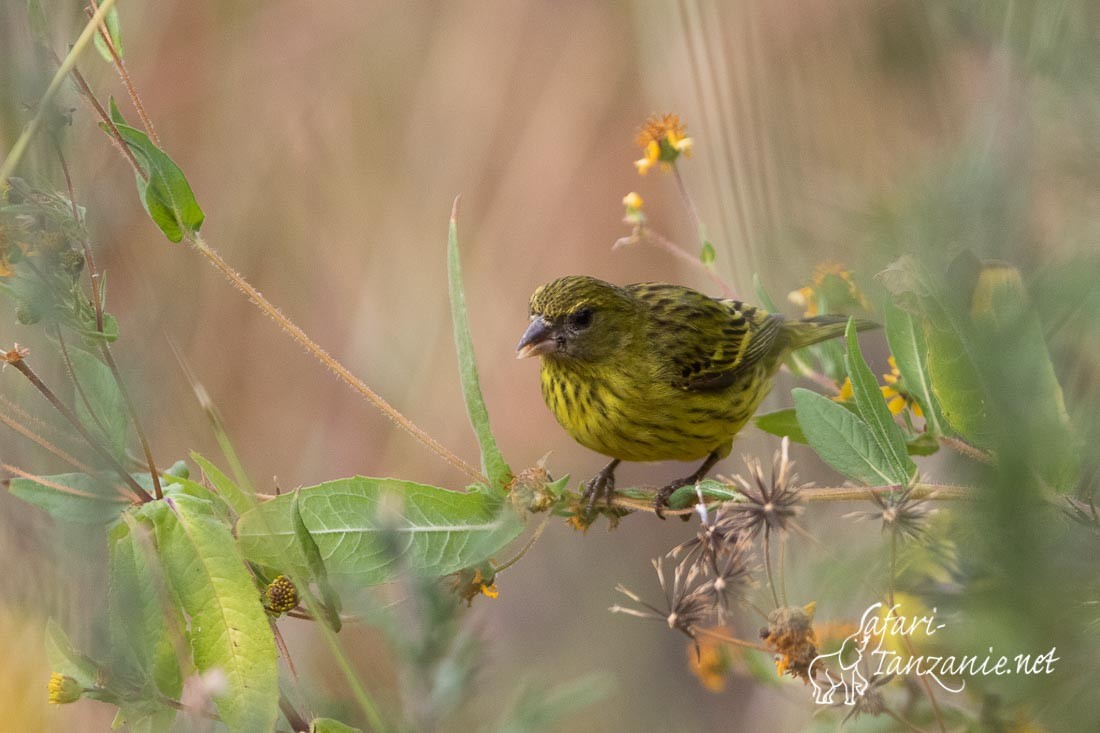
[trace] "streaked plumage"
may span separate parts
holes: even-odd
[[[658,511],[674,488],[697,481],[719,459],[729,454],[734,435],[745,425],[769,391],[776,371],[789,351],[841,334],[847,319],[833,315],[793,322],[739,301],[712,298],[686,287],[662,283],[641,283],[620,287],[590,277],[569,275],[538,288],[530,300],[531,323],[519,347],[519,356],[541,355],[542,392],[547,405],[565,430],[583,446],[616,459],[588,485],[592,501],[613,488],[613,470],[618,461],[706,460],[700,471],[659,491]]]

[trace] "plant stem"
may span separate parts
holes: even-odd
[[[98,101],[83,77],[74,66],[72,74],[84,99],[93,109],[99,117],[102,123],[107,126],[113,144],[128,161],[137,174],[144,180],[148,180],[148,174],[138,163],[133,153],[122,137],[117,127],[107,112]]]
[[[536,529],[529,541],[524,546],[515,556],[501,565],[494,568],[494,574],[498,574],[511,567],[523,558],[540,537],[548,524],[551,516],[548,514]]]
[[[961,454],[979,462],[990,465],[995,464],[995,459],[992,455],[961,439],[950,436],[939,436],[938,441],[941,445],[949,448]]]
[[[141,503],[150,501],[154,498],[139,485],[114,456],[93,437],[80,422],[76,415],[45,385],[26,362],[24,357],[7,361],[27,378],[31,383],[73,426],[85,441],[120,475]]]
[[[13,174],[34,135],[38,132],[53,100],[69,72],[75,65],[76,61],[96,32],[96,27],[114,4],[116,0],[104,0],[63,59],[40,100],[35,115],[16,141],[0,168],[0,181],[5,180]]]
[[[648,226],[636,226],[634,231],[630,236],[621,238],[613,244],[613,249],[631,245],[640,242],[648,242],[662,249],[671,255],[696,268],[702,269],[707,276],[718,288],[724,297],[734,298],[734,292],[731,286],[723,280],[713,268],[703,263],[698,256],[691,254],[684,248]]]
[[[372,730],[378,732],[385,731],[386,727],[381,715],[373,700],[362,684],[336,637],[335,633],[327,623],[317,623],[317,627],[321,632],[340,669],[349,685]],[[304,591],[301,596],[310,613],[315,617],[319,616],[315,608],[316,602],[311,593]],[[303,584],[298,586],[304,590]]]
[[[766,573],[774,604],[777,609],[780,605],[771,564],[770,543],[770,527],[765,525],[763,539],[763,552],[764,556]]]
[[[330,355],[306,335],[304,331],[283,314],[241,275],[236,272],[197,232],[188,237],[192,245],[236,287],[298,343],[339,377],[343,381],[368,400],[393,422],[419,441],[435,454],[476,481],[483,482],[487,480],[480,472],[459,458],[398,411],[341,363]]]
[[[163,149],[159,138],[126,69],[125,65],[117,50],[103,22],[99,22],[98,27],[99,34],[106,46],[130,98],[150,139],[156,147]],[[93,9],[98,9],[96,0],[89,0]],[[85,12],[91,17],[91,11],[87,8]]]
[[[727,643],[745,648],[761,651],[770,654],[775,651],[761,644],[739,639],[710,629],[699,627],[691,627],[696,634],[701,634]]]
[[[103,500],[104,497],[60,484],[43,477],[39,476],[23,470],[15,466],[5,463],[0,463],[0,467],[7,471],[20,477],[51,488],[63,493],[84,498],[99,500]],[[121,503],[125,499],[119,499]]]
[[[118,387],[125,406],[143,450],[147,465],[152,478],[156,499],[163,499],[162,488],[158,472],[148,440],[144,431],[136,408],[129,395],[111,351],[105,342],[101,344],[101,351]]]
[[[46,439],[2,412],[0,412],[0,421],[9,427],[69,464],[78,470],[85,473],[91,473],[91,469],[87,466],[61,449],[48,442]]]

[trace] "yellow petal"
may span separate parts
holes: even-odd
[[[634,164],[637,169],[639,174],[645,175],[654,164],[654,161],[648,158],[645,158],[634,161]]]
[[[630,191],[622,200],[623,205],[627,207],[628,209],[637,210],[641,209],[644,203],[642,197],[636,192]]]
[[[888,401],[888,408],[893,415],[898,415],[905,409],[906,403],[905,399],[899,395]]]
[[[915,416],[923,418],[924,416],[922,409],[918,403],[914,402],[910,406],[912,411]]]
[[[499,592],[495,585],[496,584],[487,585],[482,583],[480,587],[480,592],[485,595],[493,599],[495,599],[499,596]]]

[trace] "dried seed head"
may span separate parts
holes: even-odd
[[[849,513],[844,517],[859,520],[881,521],[883,532],[890,531],[897,532],[900,536],[916,539],[923,535],[928,519],[936,512],[926,500],[917,500],[912,498],[912,488],[899,489],[889,492],[870,492],[871,501],[876,505],[874,509]]]
[[[809,682],[809,665],[817,655],[812,622],[816,604],[812,602],[801,608],[795,607],[780,607],[768,615],[768,627],[761,630],[761,637],[769,647],[776,652],[777,673],[781,676],[785,673]]]
[[[759,461],[751,457],[746,459],[749,479],[739,476],[735,478],[745,499],[743,502],[731,503],[725,531],[752,537],[764,530],[771,532],[786,532],[793,524],[793,519],[802,509],[798,506],[800,487],[795,485],[798,478],[792,471],[793,463],[789,458],[789,438],[783,438],[780,450],[774,454],[770,480],[766,479]]]

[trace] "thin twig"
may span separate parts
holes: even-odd
[[[147,113],[140,97],[130,78],[124,63],[104,23],[100,21],[98,28],[100,36],[106,46],[130,98],[150,139],[156,147],[163,149],[159,138]],[[85,12],[90,18],[97,7],[96,0],[89,0],[92,8],[86,8]]]
[[[6,361],[23,374],[31,383],[73,426],[85,441],[120,475],[139,500],[143,502],[151,501],[153,497],[142,487],[134,479],[111,453],[96,440],[81,423],[77,417],[41,380],[31,368],[24,358],[17,358]]]
[[[538,540],[548,524],[551,515],[548,514],[536,529],[531,538],[515,556],[501,565],[494,568],[494,574],[498,575],[515,564],[522,559]]]
[[[780,608],[779,600],[771,564],[770,545],[770,527],[765,525],[763,537],[763,552],[765,563],[765,569],[774,604],[777,609]]]
[[[745,648],[752,649],[773,655],[774,650],[767,647],[761,644],[739,639],[707,628],[697,627],[691,627],[696,634],[701,634],[733,645]]]
[[[695,268],[701,269],[718,288],[724,297],[734,298],[734,289],[711,267],[702,262],[698,256],[693,255],[681,246],[650,227],[638,225],[630,235],[619,239],[612,246],[612,250],[643,242],[647,242],[654,245]]]
[[[74,67],[71,72],[84,99],[93,109],[99,117],[102,123],[107,126],[112,142],[119,151],[128,161],[137,174],[144,180],[148,181],[148,173],[141,167],[129,146],[123,139],[119,130],[114,122],[95,96],[79,71]]]
[[[481,473],[443,446],[387,402],[340,362],[330,355],[307,335],[304,331],[283,314],[241,275],[234,270],[217,252],[213,250],[199,234],[195,233],[189,239],[198,252],[210,262],[236,287],[298,343],[338,376],[342,380],[379,409],[383,414],[441,458],[476,481],[483,482],[487,480]]]
[[[69,464],[83,473],[91,473],[91,469],[85,464],[51,443],[28,427],[23,425],[4,413],[0,411],[0,421],[9,427]]]
[[[130,503],[125,499],[120,497],[119,499],[109,499],[99,495],[87,492],[60,484],[44,477],[33,474],[10,464],[4,463],[0,463],[0,467],[7,471],[20,477],[48,487],[63,493],[84,498],[99,500],[114,501],[121,503]]]

